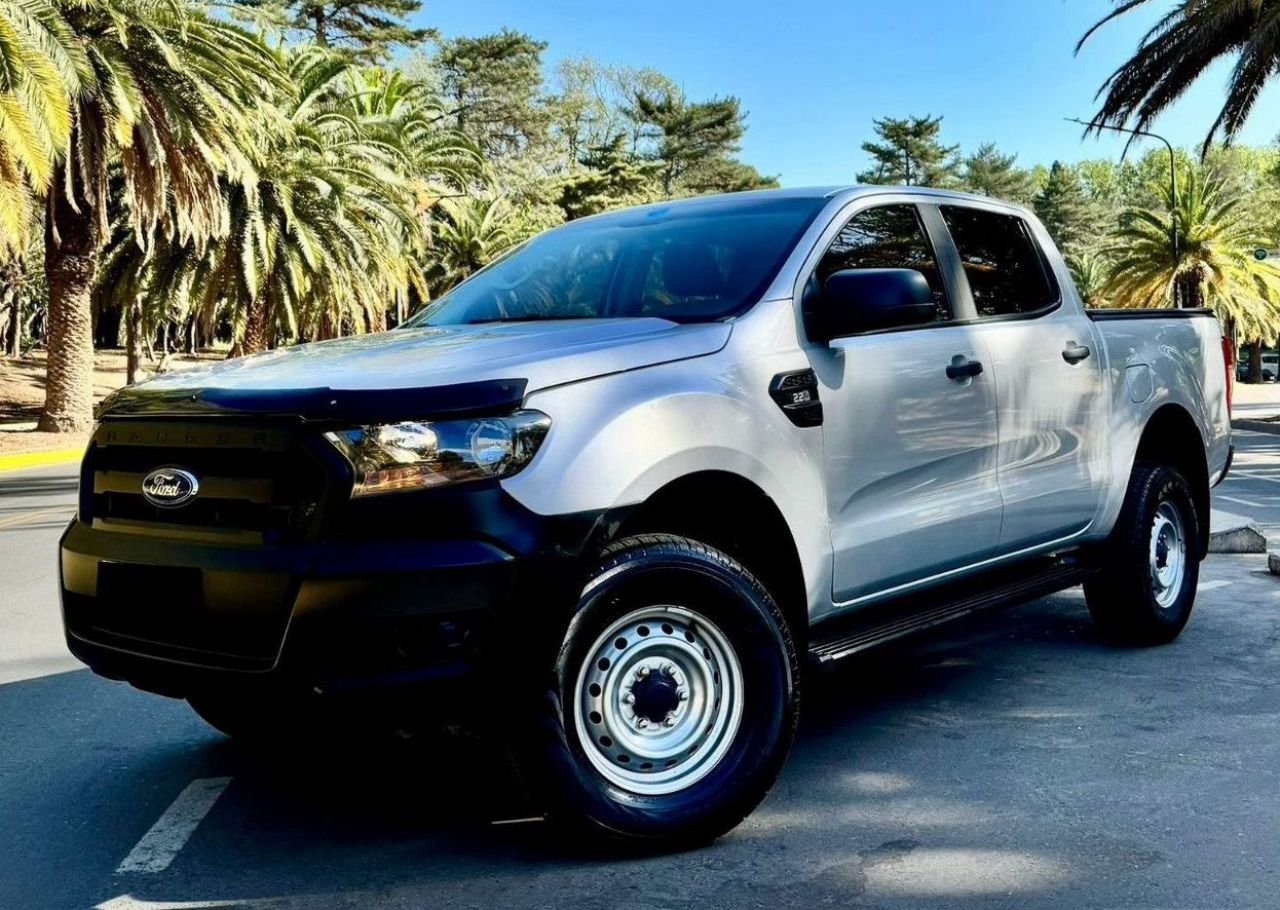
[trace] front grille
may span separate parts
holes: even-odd
[[[159,421],[105,422],[96,432],[83,471],[82,518],[105,530],[199,537],[239,543],[271,543],[301,540],[314,525],[325,487],[326,469],[288,426],[232,425],[216,422],[182,424]],[[166,508],[150,504],[142,494],[143,480],[150,471],[166,467],[182,468],[199,478],[199,494],[181,506]]]

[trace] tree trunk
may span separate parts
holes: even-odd
[[[1173,306],[1187,308],[1199,308],[1204,306],[1203,287],[1200,274],[1196,272],[1179,274],[1175,281]]]
[[[237,350],[233,347],[232,356],[239,356],[264,352],[268,349],[270,324],[267,301],[260,297],[250,301],[243,336]]]
[[[11,298],[9,304],[10,316],[8,328],[9,334],[6,346],[9,356],[16,359],[21,357],[22,331],[22,303],[21,298],[16,289],[10,289]]]
[[[1249,364],[1248,383],[1259,383],[1263,382],[1263,375],[1262,350],[1263,346],[1261,341],[1255,341],[1250,344],[1249,349]]]
[[[49,432],[87,432],[92,426],[94,351],[93,347],[91,295],[97,271],[101,237],[96,213],[87,202],[81,201],[79,213],[65,199],[62,183],[55,181],[50,189],[45,234],[45,266],[48,289],[47,364],[46,399],[38,430]]]
[[[127,384],[132,385],[137,382],[142,352],[141,347],[141,331],[142,301],[140,297],[136,297],[130,304],[126,316],[127,379]]]
[[[322,47],[329,47],[326,9],[322,2],[316,4],[313,10],[314,30],[315,39],[317,44]]]
[[[333,339],[339,337],[339,332],[336,326],[336,321],[330,310],[327,307],[321,314],[316,340],[320,341]]]

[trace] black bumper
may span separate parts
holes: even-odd
[[[515,635],[540,617],[545,625],[570,605],[582,583],[583,554],[603,528],[602,514],[546,518],[525,511],[495,486],[468,491],[383,497],[354,529],[367,528],[367,535],[260,546],[234,546],[120,532],[73,521],[60,542],[61,589],[67,639],[71,652],[97,673],[178,698],[209,687],[257,685],[326,692],[465,681],[498,637]],[[410,536],[408,530],[425,515],[444,516],[456,537]]]

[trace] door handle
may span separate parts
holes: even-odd
[[[1084,345],[1078,344],[1074,341],[1069,341],[1066,347],[1062,352],[1062,356],[1065,361],[1070,364],[1075,364],[1089,357],[1091,353],[1090,347]]]
[[[946,368],[946,374],[949,379],[956,380],[962,380],[978,376],[983,373],[983,364],[979,361],[966,359],[963,355],[957,355]]]

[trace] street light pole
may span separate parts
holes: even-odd
[[[1090,122],[1075,117],[1066,117],[1067,121],[1079,124],[1089,129],[1108,130],[1138,136],[1150,137],[1160,141],[1168,148],[1171,195],[1170,199],[1171,215],[1171,241],[1175,274],[1179,261],[1179,250],[1177,216],[1178,193],[1176,171],[1176,158],[1174,148],[1168,139],[1158,134],[1143,130]],[[1174,287],[1175,299],[1177,295],[1176,281]],[[1175,305],[1179,305],[1179,301],[1175,300]]]

